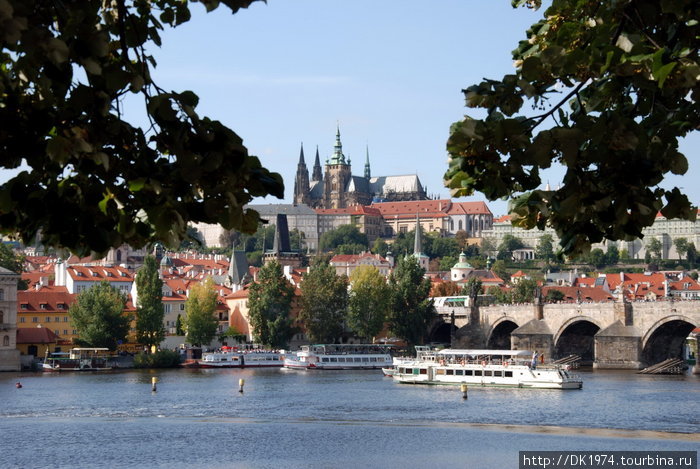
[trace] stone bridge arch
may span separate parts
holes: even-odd
[[[669,358],[682,358],[683,345],[687,337],[693,329],[698,326],[691,319],[686,316],[677,314],[665,317],[655,322],[644,334],[641,341],[641,361],[644,366],[655,364]]]
[[[508,316],[504,316],[493,324],[487,333],[486,342],[486,349],[511,349],[511,333],[519,327],[519,326],[514,318]]]
[[[577,316],[564,321],[553,336],[553,347],[552,354],[554,359],[562,358],[571,355],[580,355],[582,364],[591,366],[595,360],[595,336],[602,328],[600,322],[588,316]]]
[[[433,321],[429,328],[428,337],[428,342],[430,343],[451,344],[452,338],[457,328],[448,321],[446,321],[441,317],[439,317]]]

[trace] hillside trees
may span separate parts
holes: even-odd
[[[144,263],[137,273],[135,281],[137,290],[137,296],[138,300],[136,322],[136,338],[138,342],[144,345],[150,350],[153,345],[158,346],[165,337],[165,330],[163,325],[164,315],[164,310],[162,302],[162,290],[163,282],[159,275],[159,267],[156,258],[149,255],[144,259]]]
[[[322,252],[335,251],[347,254],[359,253],[368,250],[369,243],[366,235],[360,232],[356,226],[352,225],[342,225],[334,230],[329,231],[322,234],[319,241],[319,246]]]
[[[289,316],[294,295],[294,288],[284,276],[281,265],[275,260],[264,265],[259,271],[257,281],[249,287],[249,316],[253,334],[257,342],[271,348],[282,348],[286,347],[294,332],[292,325],[292,321]]]
[[[301,285],[301,310],[299,318],[305,328],[311,342],[322,343],[335,343],[343,334],[348,303],[347,277],[336,275],[335,268],[329,264],[326,259],[318,258],[311,266]]]
[[[78,294],[75,302],[70,306],[69,311],[79,337],[77,341],[78,345],[93,347],[106,347],[112,350],[116,350],[118,343],[125,342],[130,328],[131,316],[123,311],[127,301],[125,295],[106,281],[103,281]]]
[[[150,72],[157,62],[149,52],[161,43],[160,31],[189,22],[191,3],[171,0],[129,2],[125,0],[57,2],[41,0],[3,0],[0,5],[0,169],[16,169],[22,164],[28,167],[0,185],[0,232],[32,243],[38,231],[44,245],[67,248],[81,255],[105,253],[109,248],[127,244],[137,248],[158,240],[173,248],[185,237],[189,222],[213,223],[247,232],[255,231],[260,218],[255,211],[242,208],[255,197],[269,195],[283,198],[283,178],[265,169],[257,158],[249,154],[240,137],[223,123],[197,114],[198,96],[191,91],[165,91],[154,83]],[[140,99],[151,126],[145,131],[124,120],[121,102],[129,95]],[[249,6],[254,0],[225,0],[224,4],[233,12]],[[203,1],[207,11],[217,8],[219,1]]]
[[[388,311],[390,291],[385,279],[375,266],[361,265],[352,272],[350,279],[351,289],[349,297],[348,313],[347,318],[348,324],[358,337],[362,338],[366,343],[370,343],[372,338],[377,336],[383,328]]]
[[[403,339],[410,345],[421,344],[428,330],[428,326],[435,316],[435,309],[432,301],[429,297],[431,287],[431,283],[429,279],[424,278],[425,271],[418,264],[415,258],[410,256],[400,258],[389,279],[390,294],[389,321],[390,329],[394,334]]]
[[[447,147],[451,159],[445,177],[453,196],[465,196],[480,190],[490,201],[509,196],[513,224],[528,229],[550,226],[557,232],[563,254],[576,255],[587,252],[592,244],[604,240],[629,240],[641,237],[643,228],[652,225],[659,210],[667,218],[695,219],[696,211],[679,188],[664,189],[659,185],[667,174],[685,174],[689,161],[678,149],[679,140],[700,126],[698,46],[700,5],[697,1],[626,0],[611,2],[564,1],[554,0],[513,53],[517,70],[499,80],[485,80],[464,90],[467,107],[487,110],[484,118],[467,117],[452,125]],[[565,172],[561,186],[555,190],[538,189],[542,184],[541,171],[558,164]],[[513,5],[539,8],[542,0],[513,0]]]
[[[218,320],[215,315],[217,304],[217,294],[213,278],[209,277],[203,282],[195,284],[190,288],[185,304],[186,317],[184,321],[187,343],[200,346],[205,346],[209,345],[216,335],[218,324]]]

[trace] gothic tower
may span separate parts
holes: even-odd
[[[322,170],[320,163],[320,162],[318,146],[317,144],[316,150],[315,161],[314,163],[312,176],[311,180],[314,182],[318,182],[322,181],[323,177]]]
[[[309,184],[309,175],[307,167],[304,160],[303,143],[301,144],[300,156],[295,179],[294,190],[294,204],[309,204],[310,187]]]
[[[368,180],[368,182],[371,177],[370,165],[369,156],[368,146],[367,145],[366,152],[366,160],[364,168],[364,177]]]
[[[346,189],[351,178],[351,167],[349,158],[346,162],[345,156],[342,152],[342,145],[338,126],[336,136],[336,140],[334,148],[334,152],[330,159],[326,162],[325,168],[324,185],[324,194],[323,207],[328,209],[333,208],[343,208],[347,207]]]

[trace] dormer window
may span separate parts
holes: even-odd
[[[40,309],[46,310],[47,308],[48,310],[48,304],[46,303],[40,303]]]
[[[27,303],[21,303],[21,309],[23,310],[27,310],[29,306]]]

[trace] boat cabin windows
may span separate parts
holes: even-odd
[[[456,370],[448,369],[446,371],[447,376],[448,375],[454,375],[454,371]]]
[[[474,372],[474,376],[482,376],[482,370],[473,370]]]
[[[491,370],[484,370],[483,372],[483,376],[492,376],[493,374]]]
[[[505,377],[509,377],[512,378],[513,376],[513,372],[511,371],[505,371],[504,374]]]

